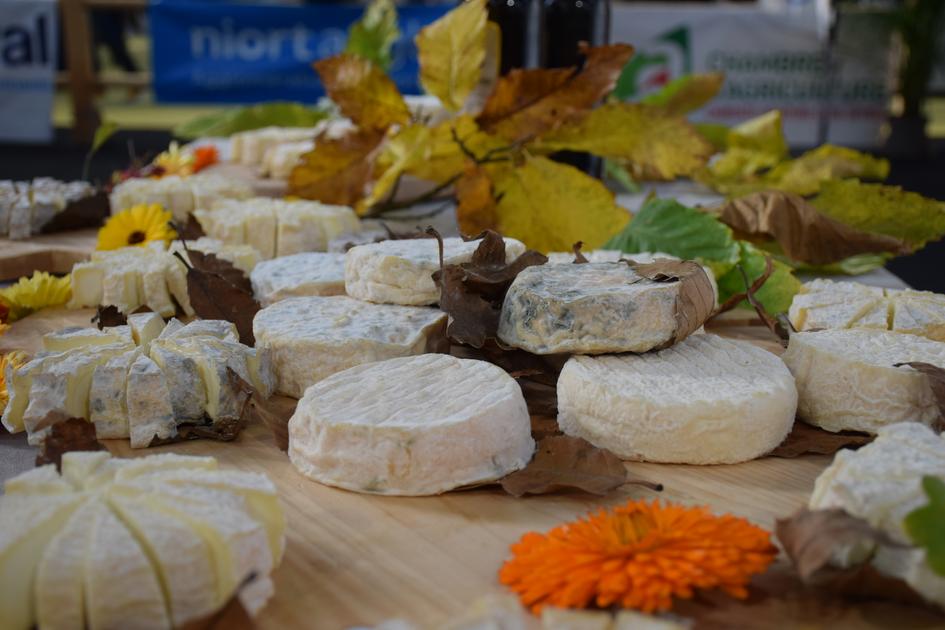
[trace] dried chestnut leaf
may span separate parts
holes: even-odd
[[[193,214],[188,214],[187,221],[183,224],[172,223],[172,227],[177,233],[178,238],[184,241],[192,241],[207,236],[202,226]]]
[[[95,324],[100,331],[107,327],[113,327],[127,324],[127,316],[123,313],[113,304],[108,306],[98,306],[96,313],[92,318],[91,322]]]
[[[638,275],[656,282],[679,282],[680,286],[675,308],[676,330],[672,343],[678,343],[700,328],[713,313],[716,303],[712,285],[702,266],[692,261],[677,261],[665,259],[643,264],[627,262]]]
[[[874,438],[866,433],[848,432],[832,433],[797,420],[794,424],[792,429],[781,444],[767,455],[774,457],[791,458],[806,454],[813,454],[832,455],[842,448],[857,448],[871,442]]]
[[[939,417],[933,428],[940,432],[945,430],[945,369],[932,364],[921,362],[894,363],[894,367],[907,366],[912,368],[920,372],[926,376],[929,387],[939,409]]]
[[[589,263],[589,261],[583,254],[581,250],[583,246],[583,241],[578,241],[572,245],[572,251],[575,257],[573,264],[582,264]]]
[[[94,424],[82,418],[67,417],[64,413],[52,412],[40,422],[37,428],[49,426],[50,430],[42,444],[34,465],[39,466],[52,463],[60,470],[62,457],[65,453],[75,451],[98,451],[105,450],[104,446],[98,441]]]
[[[41,227],[41,233],[49,233],[82,229],[101,226],[110,214],[110,207],[108,194],[101,190],[69,203],[48,222]]]
[[[188,293],[193,309],[201,319],[220,319],[232,322],[238,330],[241,343],[252,347],[255,343],[252,325],[254,317],[261,307],[254,297],[249,279],[230,263],[214,256],[193,250],[187,250],[192,264],[188,264],[178,251],[174,253],[187,267]]]
[[[500,312],[504,296],[515,277],[526,267],[547,262],[547,257],[530,249],[510,263],[506,262],[505,242],[498,233],[488,230],[475,238],[482,239],[469,262],[456,265],[444,265],[442,258],[442,241],[438,233],[431,231],[441,243],[441,268],[432,275],[440,291],[439,307],[450,316],[447,332],[452,340],[481,349],[488,339],[496,339]]]
[[[787,519],[780,519],[776,522],[775,533],[802,580],[808,582],[821,570],[827,568],[833,555],[838,548],[881,545],[892,546],[902,546],[864,520],[850,515],[841,509],[811,510],[803,508]]]
[[[272,433],[276,446],[283,451],[288,451],[288,423],[294,413],[299,401],[297,399],[285,396],[274,396],[264,400],[255,394],[249,402],[248,408],[249,418],[248,422],[258,421],[266,425]]]
[[[624,464],[618,457],[609,451],[601,449],[578,437],[558,435],[544,438],[538,443],[534,457],[525,468],[505,476],[498,482],[506,492],[517,497],[529,494],[545,494],[563,490],[582,490],[593,494],[604,495],[627,483],[637,483],[655,490],[661,490],[663,486],[630,479]]]

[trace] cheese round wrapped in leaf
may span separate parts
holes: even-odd
[[[269,575],[283,556],[285,524],[283,512],[273,484],[264,475],[218,468],[214,458],[164,454],[135,459],[117,459],[103,452],[74,452],[63,455],[61,476],[52,465],[40,467],[6,481],[0,510],[0,626],[11,629],[134,628],[170,628],[208,616],[238,594],[249,613],[256,613],[274,591]]]

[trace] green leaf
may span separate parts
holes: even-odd
[[[251,130],[270,126],[309,127],[328,117],[328,113],[322,109],[292,102],[273,102],[245,107],[239,107],[200,116],[175,127],[173,131],[174,136],[182,139],[189,140],[201,137],[226,137],[238,132]]]
[[[348,38],[344,52],[353,54],[368,60],[384,70],[388,70],[392,62],[391,51],[393,46],[400,37],[401,33],[398,27],[398,16],[396,7],[392,0],[373,0],[366,9],[361,19],[351,26],[348,33]]]
[[[794,296],[800,289],[801,283],[793,274],[791,267],[778,260],[773,260],[773,273],[755,294],[756,299],[761,303],[767,312],[773,315],[788,311]],[[751,283],[764,273],[766,265],[766,254],[746,241],[739,241],[739,264],[745,271]],[[744,292],[746,288],[744,279],[737,267],[717,278],[720,302],[724,303],[730,296]],[[745,300],[738,306],[750,309],[750,304]]]
[[[907,515],[904,522],[905,530],[914,543],[926,551],[926,559],[931,569],[940,576],[945,576],[945,481],[933,476],[924,476],[922,480],[922,487],[929,500],[928,504],[913,511]]]
[[[89,153],[90,155],[96,153],[118,130],[118,126],[116,123],[108,121],[103,121],[96,130],[94,134],[92,144]]]
[[[918,250],[928,242],[945,237],[945,203],[930,199],[894,186],[862,183],[855,179],[840,181],[829,181],[822,184],[820,193],[810,201],[819,211],[835,219],[866,232],[889,235],[900,239]]]
[[[627,253],[648,252],[662,252],[687,260],[696,260],[710,267],[717,277],[732,269],[739,259],[740,251],[730,229],[712,216],[681,204],[674,200],[654,198],[646,202],[626,227],[603,246],[607,249],[618,249]]]
[[[628,193],[638,193],[641,189],[639,185],[633,178],[624,166],[618,161],[608,159],[604,159],[603,162],[605,175],[612,179],[617,183]]]

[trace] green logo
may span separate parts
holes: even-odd
[[[656,37],[652,46],[648,46],[648,50],[638,50],[624,68],[618,80],[614,93],[621,101],[639,97],[660,88],[669,82],[675,76],[692,73],[692,54],[690,44],[689,27],[683,26],[666,32]]]

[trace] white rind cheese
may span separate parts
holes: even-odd
[[[249,611],[259,610],[272,586],[268,575],[282,556],[269,551],[285,547],[285,519],[273,486],[264,475],[217,469],[216,460],[168,454],[132,460],[113,459],[106,453],[68,453],[63,457],[61,478],[53,466],[44,476],[55,476],[68,489],[53,495],[17,477],[4,484],[8,494],[0,497],[0,600],[3,627],[19,630],[37,626],[50,629],[95,628],[167,628],[202,619],[226,603],[252,573],[258,577],[238,594],[242,600],[251,595]],[[263,505],[268,515],[259,517]]]
[[[270,352],[277,392],[300,398],[307,387],[335,373],[360,364],[436,351],[445,341],[446,314],[437,309],[375,304],[341,296],[288,298],[258,312],[253,323],[257,351]]]
[[[603,263],[538,265],[526,268],[516,277],[505,296],[499,321],[498,336],[504,343],[537,354],[569,353],[592,354],[623,352],[644,352],[672,342],[676,333],[676,305],[680,284],[655,282],[639,275],[626,263]]]
[[[136,348],[110,359],[106,363],[97,365],[93,374],[89,395],[89,420],[95,425],[97,437],[103,439],[124,438],[129,436],[128,408],[126,393],[128,374],[133,364],[142,354],[142,349]]]
[[[826,329],[867,328],[899,332],[921,336],[938,341],[945,341],[945,295],[908,289],[902,290],[874,287],[855,282],[838,282],[825,279],[817,279],[804,284],[800,292],[793,299],[789,314],[792,325],[799,331]]]
[[[526,466],[534,451],[529,415],[519,386],[504,370],[486,362],[460,359],[446,355],[431,354],[390,360],[357,367],[338,373],[309,388],[289,423],[289,457],[302,474],[322,483],[360,492],[400,495],[432,495],[466,485],[495,480]]]
[[[159,178],[131,178],[115,185],[110,195],[111,213],[115,214],[138,204],[158,204],[171,212],[175,221],[186,222],[188,214],[196,210],[208,207],[219,199],[245,199],[252,195],[252,188],[240,179],[207,173],[199,173],[188,177],[170,175]]]
[[[345,287],[348,295],[363,300],[379,303],[410,305],[433,305],[439,301],[439,291],[432,278],[432,274],[440,268],[438,241],[432,238],[390,240],[353,247],[347,252],[345,260]],[[479,240],[466,241],[458,237],[443,238],[444,264],[458,264],[469,262],[479,244]],[[512,261],[525,252],[525,246],[517,240],[506,238],[506,261]]]
[[[906,421],[914,421],[930,425],[941,417],[926,376],[907,366],[896,368],[894,364],[908,362],[925,362],[945,368],[945,343],[932,341],[913,335],[882,331],[852,329],[797,333],[792,335],[787,349],[782,358],[794,375],[799,396],[798,416],[805,421],[833,432],[848,430],[876,433],[881,426]]]
[[[558,423],[564,433],[580,437],[627,460],[693,464],[737,463],[760,457],[780,444],[793,426],[797,397],[792,376],[778,357],[747,342],[729,340],[702,333],[661,351],[637,355],[575,356],[567,361],[557,381]]]
[[[842,450],[837,453],[832,464],[817,478],[809,504],[813,510],[839,508],[854,516],[865,520],[905,547],[880,546],[870,560],[880,572],[902,579],[928,600],[945,606],[945,578],[935,573],[928,564],[925,550],[914,547],[904,527],[904,518],[914,510],[927,504],[928,499],[921,487],[922,476],[945,478],[945,437],[918,423],[908,422],[881,427],[874,441],[856,451]],[[842,566],[862,561],[874,553],[874,549],[862,547],[847,548],[837,547],[832,560]]]
[[[287,256],[263,262],[256,267],[250,275],[254,296],[264,307],[289,297],[345,295],[344,274],[344,253],[317,253],[304,253]]]
[[[141,356],[135,360],[128,373],[126,397],[128,411],[130,444],[132,448],[146,448],[154,438],[167,439],[175,436],[177,432],[171,396],[167,381],[163,372],[154,361],[147,357]]]

